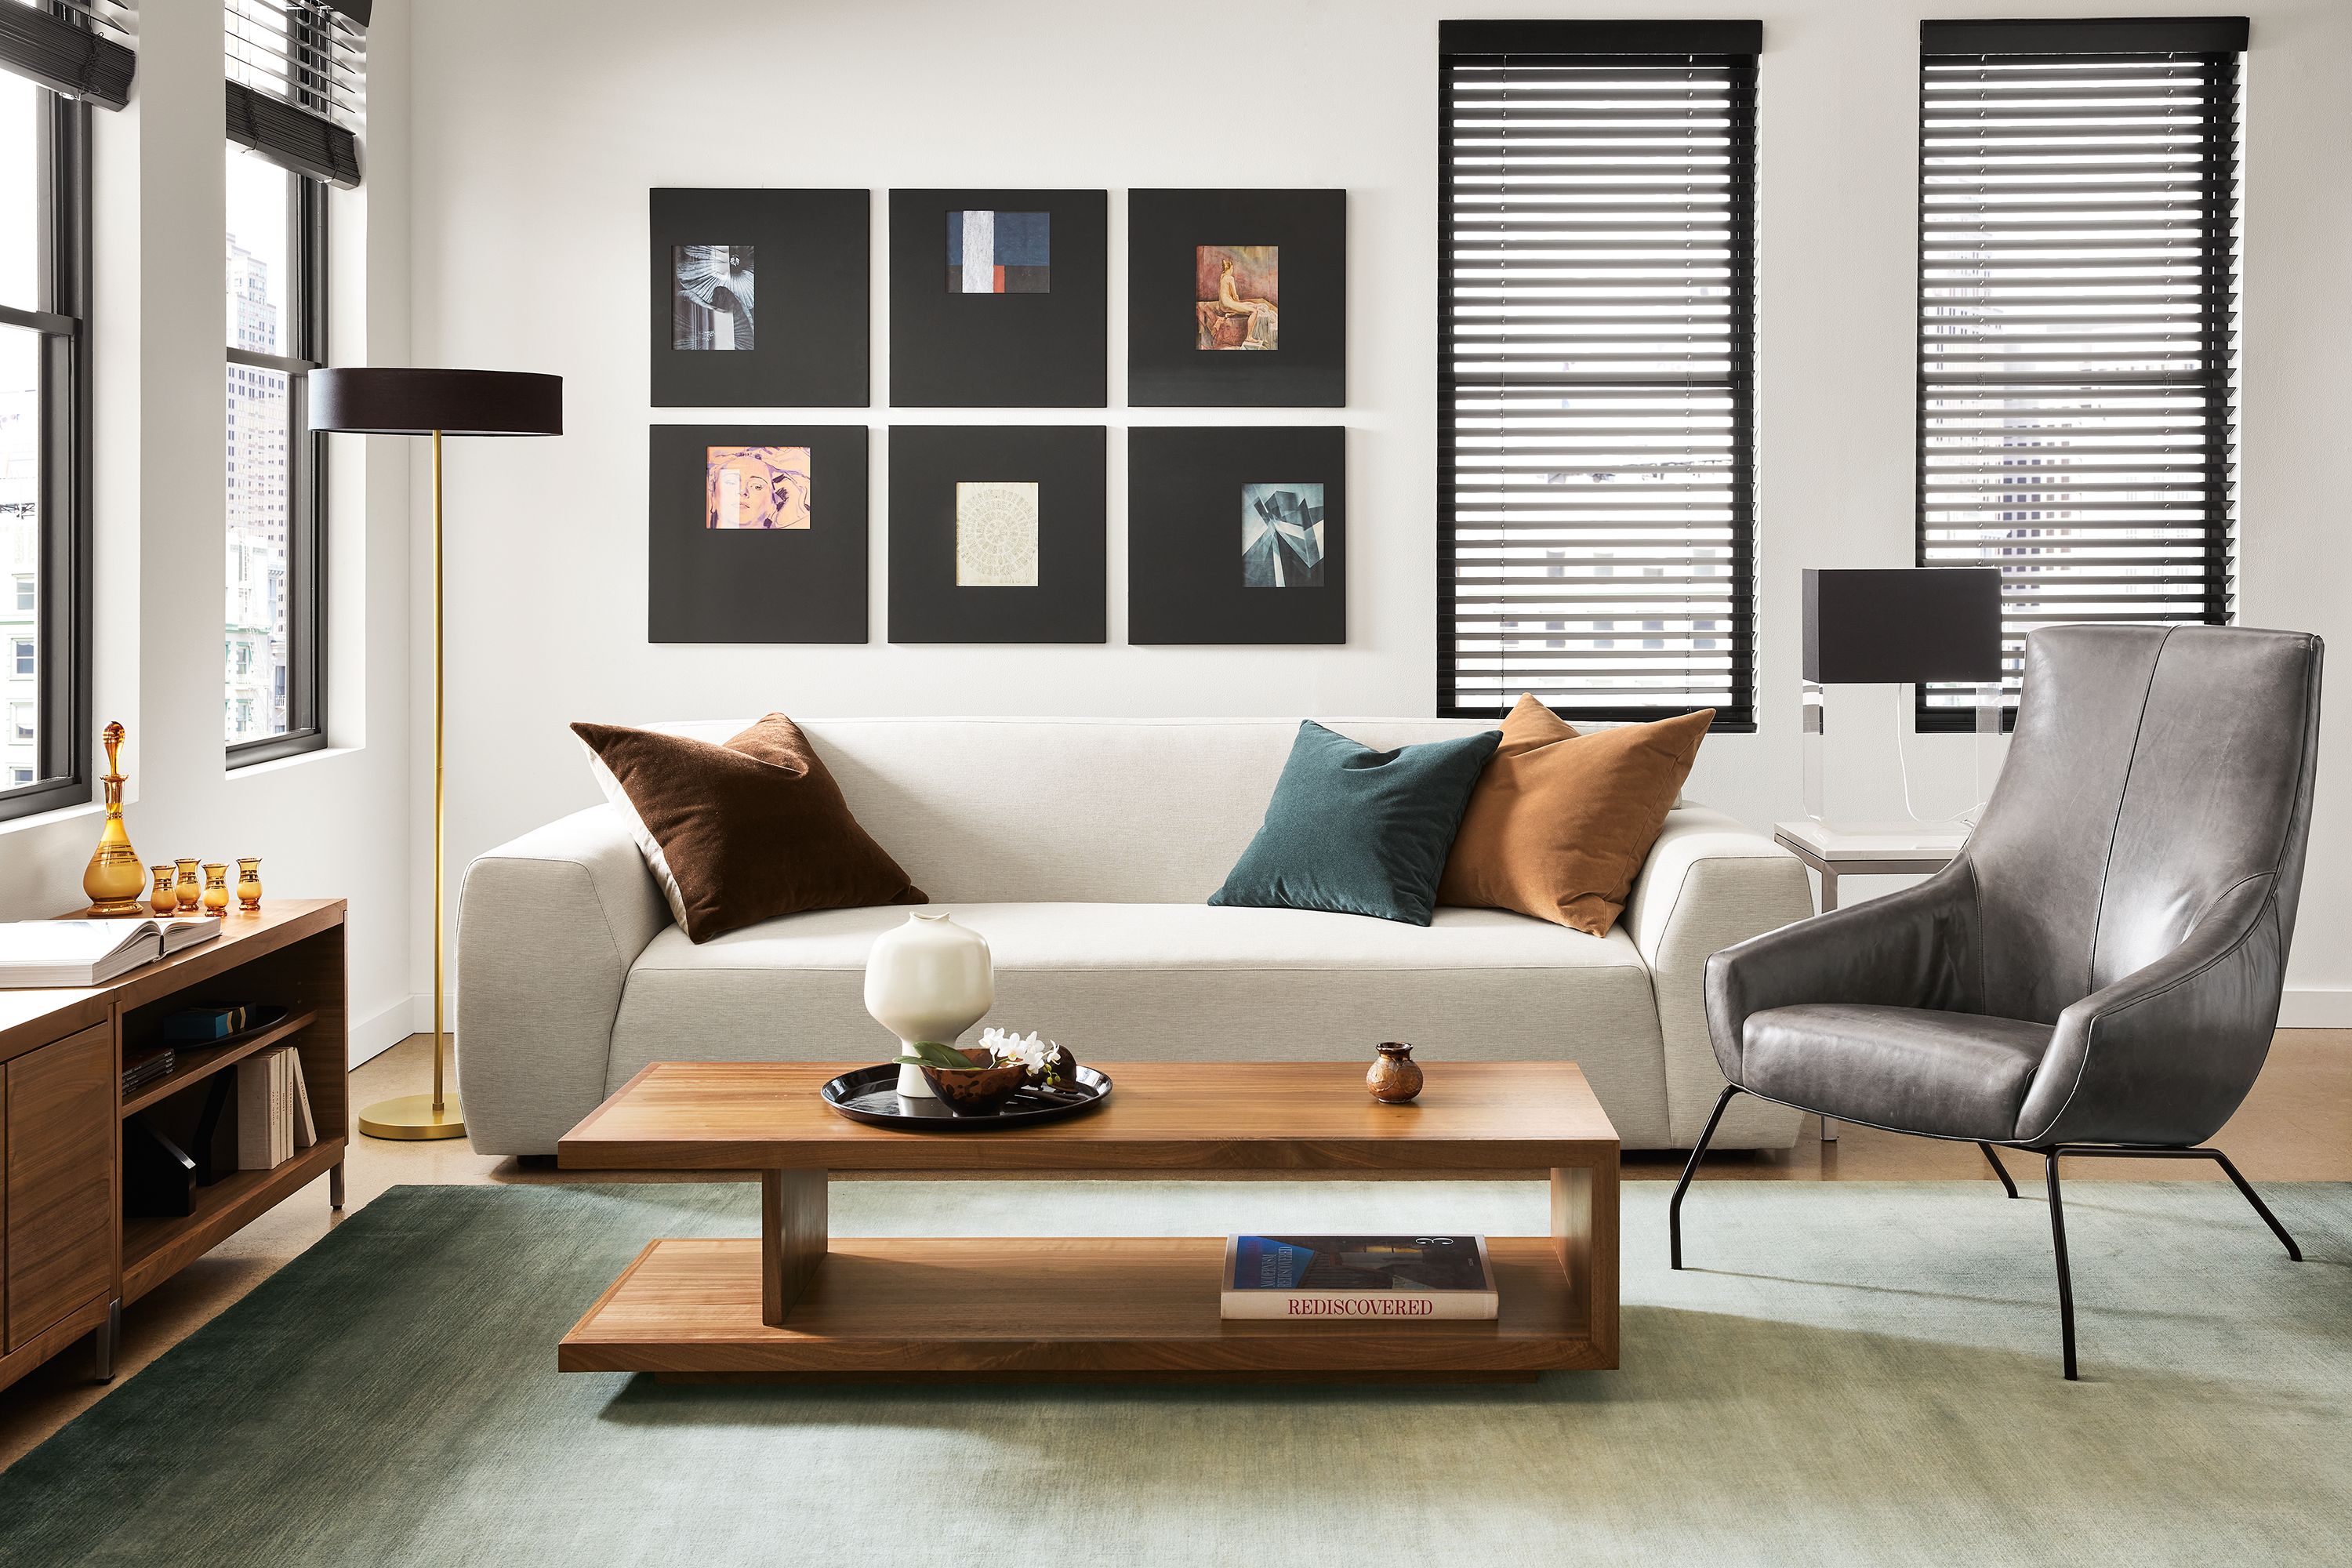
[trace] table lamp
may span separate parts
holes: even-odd
[[[433,446],[433,1087],[430,1094],[398,1097],[371,1104],[359,1111],[358,1128],[365,1135],[387,1139],[432,1140],[464,1136],[466,1129],[459,1099],[445,1092],[444,872],[444,583],[442,439],[443,436],[557,436],[562,434],[562,378],[551,374],[494,371],[370,367],[315,370],[307,376],[309,425],[311,431],[432,437]]]
[[[1805,569],[1803,571],[1803,759],[1805,810],[1816,821],[1823,821],[1825,782],[1822,752],[1827,687],[1841,683],[1900,683],[1895,741],[1898,763],[1904,762],[1901,724],[1915,704],[1911,687],[1919,682],[1972,683],[1977,742],[1977,803],[1987,800],[1998,764],[1997,739],[2002,710],[2001,574],[1998,568]],[[1910,811],[1907,766],[1904,763],[1906,810]]]

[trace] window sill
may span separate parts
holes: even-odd
[[[105,807],[99,802],[86,802],[44,812],[0,821],[0,837],[91,817],[102,817]]]
[[[225,776],[231,782],[250,779],[326,761],[357,754],[363,749],[359,747],[328,745],[286,756],[226,768]]]

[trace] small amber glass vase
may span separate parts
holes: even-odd
[[[205,863],[205,883],[201,897],[202,907],[208,913],[218,917],[226,911],[230,901],[230,893],[227,882],[227,868],[226,863]]]
[[[198,873],[199,862],[196,858],[181,858],[176,861],[176,877],[175,885],[178,913],[194,914],[200,909],[202,887]]]
[[[156,916],[170,916],[175,912],[177,906],[177,894],[175,889],[176,868],[172,862],[152,866],[153,886],[149,906]]]
[[[257,914],[260,910],[263,890],[258,869],[261,860],[257,858],[238,858],[236,864],[239,869],[236,892],[241,910],[248,914]]]

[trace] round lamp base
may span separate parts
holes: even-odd
[[[441,1109],[436,1111],[430,1093],[393,1098],[364,1107],[358,1115],[358,1129],[364,1135],[381,1139],[415,1141],[460,1138],[467,1133],[460,1100],[455,1093],[446,1095]]]

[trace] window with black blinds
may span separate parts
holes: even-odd
[[[2014,704],[2026,632],[2063,622],[2227,623],[2233,611],[2238,79],[2248,25],[2239,17],[2073,22],[1930,22],[1923,25],[1918,365],[1917,560],[1920,565],[1997,566],[2002,571],[2008,700]],[[1920,695],[1923,728],[1965,727],[1968,690],[1928,687]]]
[[[365,34],[373,0],[224,0],[224,41],[228,140],[297,174],[344,188],[357,187],[362,178],[359,135],[364,125]]]
[[[1753,303],[1756,80],[1759,23],[1463,23],[1441,24],[1438,709],[1448,715],[1495,715],[1528,691],[1573,720],[1647,720],[1713,707],[1717,729],[1753,728]]]

